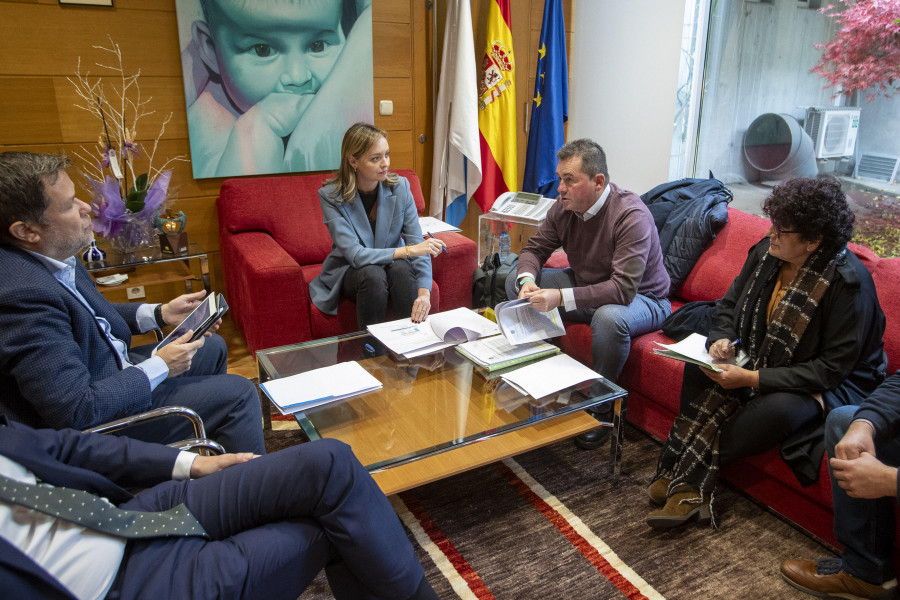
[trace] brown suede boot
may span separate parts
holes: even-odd
[[[671,480],[664,478],[659,478],[652,482],[648,488],[648,495],[652,503],[657,506],[662,506],[666,503],[668,491]]]
[[[696,518],[700,524],[709,524],[712,518],[710,502],[710,495],[706,494],[700,495],[698,489],[686,486],[679,486],[679,491],[669,496],[664,507],[651,512],[646,519],[648,525],[655,528],[672,528],[684,525]],[[700,502],[687,502],[685,501],[699,498]]]

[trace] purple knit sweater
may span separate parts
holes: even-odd
[[[559,201],[552,206],[543,222],[522,251],[518,264],[518,273],[538,273],[552,252],[561,246],[566,252],[577,283],[573,293],[578,308],[593,308],[608,304],[629,305],[637,293],[664,298],[669,294],[670,280],[664,268],[658,234],[651,214],[639,196],[610,184],[610,195],[598,214],[585,222],[578,213],[563,209]]]

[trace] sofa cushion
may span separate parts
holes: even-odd
[[[768,220],[730,208],[728,212],[728,222],[719,233],[711,245],[700,257],[692,270],[678,290],[673,290],[673,295],[680,296],[684,301],[716,300],[724,295],[746,260],[749,249],[763,237],[769,226]]]
[[[250,231],[265,231],[300,265],[322,263],[331,249],[331,237],[323,221],[323,215],[319,204],[318,191],[326,176],[248,178],[225,180],[220,191],[220,221],[227,223],[227,230],[232,234]]]
[[[900,328],[898,324],[900,320],[900,258],[886,260],[884,259],[878,261],[872,274],[874,280],[879,301],[886,318],[887,325],[884,336],[884,345],[888,358],[888,372],[892,373],[900,368]]]

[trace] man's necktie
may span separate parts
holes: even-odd
[[[202,526],[183,503],[165,512],[145,512],[119,509],[104,499],[84,491],[70,488],[25,484],[0,475],[0,499],[107,534],[127,538],[141,538],[191,536],[209,537]]]

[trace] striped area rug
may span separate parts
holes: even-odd
[[[692,525],[680,531],[656,532],[643,524],[650,507],[645,488],[655,468],[659,444],[631,427],[627,428],[622,475],[613,479],[608,473],[607,452],[585,452],[566,441],[391,497],[392,504],[407,530],[430,581],[441,598],[450,599],[671,599],[793,599],[810,598],[783,583],[778,570],[782,558],[832,556],[829,550],[724,485],[716,495],[719,530]],[[321,574],[300,600],[322,600],[333,597]]]

